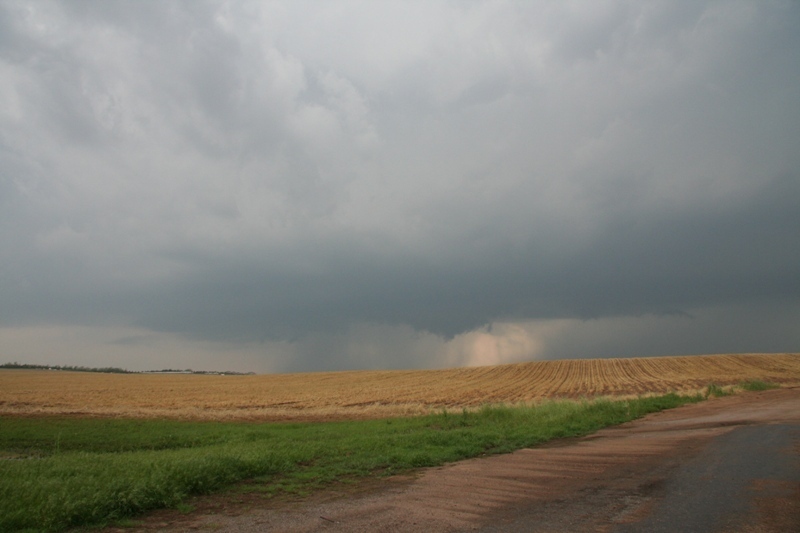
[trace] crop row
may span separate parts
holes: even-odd
[[[711,383],[726,385],[746,380],[761,380],[787,384],[800,382],[800,354],[748,354],[732,355],[542,361],[493,366],[437,370],[359,371],[348,372],[234,376],[149,374],[96,374],[26,370],[0,370],[0,414],[83,414],[87,415],[216,419],[296,420],[342,418],[370,418],[424,413],[445,408],[468,408],[486,404],[535,402],[543,399],[606,396],[625,396],[676,391],[695,391]]]

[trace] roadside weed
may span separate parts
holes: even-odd
[[[738,386],[747,391],[762,391],[779,388],[781,387],[777,384],[760,380],[747,380],[740,383]]]

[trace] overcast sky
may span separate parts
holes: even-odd
[[[164,367],[272,372],[367,368],[427,368],[560,358],[800,350],[800,3],[794,1],[315,1],[0,1],[0,361],[147,369]]]

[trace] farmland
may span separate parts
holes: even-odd
[[[37,370],[0,370],[0,530],[57,531],[76,526],[111,524],[151,509],[182,506],[190,496],[225,490],[235,484],[268,498],[281,494],[303,494],[339,483],[378,477],[477,456],[503,453],[562,437],[585,435],[606,426],[640,418],[645,414],[703,400],[708,394],[727,394],[729,384],[745,388],[800,384],[800,354],[754,354],[626,359],[546,361],[488,367],[419,371],[371,371],[269,375],[111,374]],[[598,397],[609,397],[582,402],[548,400]]]
[[[724,386],[747,380],[761,380],[782,384],[800,384],[800,354],[761,354],[543,361],[494,366],[438,370],[367,371],[235,376],[167,374],[93,374],[57,371],[0,370],[0,415],[80,415],[84,416],[223,420],[293,421],[378,418],[424,414],[446,408],[469,408],[489,404],[534,403],[545,399],[605,396],[618,397],[675,392],[695,392],[713,383]]]

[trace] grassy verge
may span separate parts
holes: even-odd
[[[780,388],[780,385],[773,383],[760,380],[748,380],[740,383],[740,387],[744,390],[749,391],[763,391],[767,390]]]
[[[620,401],[553,402],[533,407],[489,407],[473,412],[446,412],[415,418],[352,422],[289,424],[201,423],[171,421],[56,418],[41,419],[0,418],[0,531],[58,531],[73,526],[106,524],[154,508],[177,507],[190,495],[214,492],[242,480],[256,480],[265,492],[303,492],[324,486],[337,480],[396,473],[482,455],[507,452],[562,437],[579,436],[653,412],[700,400],[704,397],[669,395]]]

